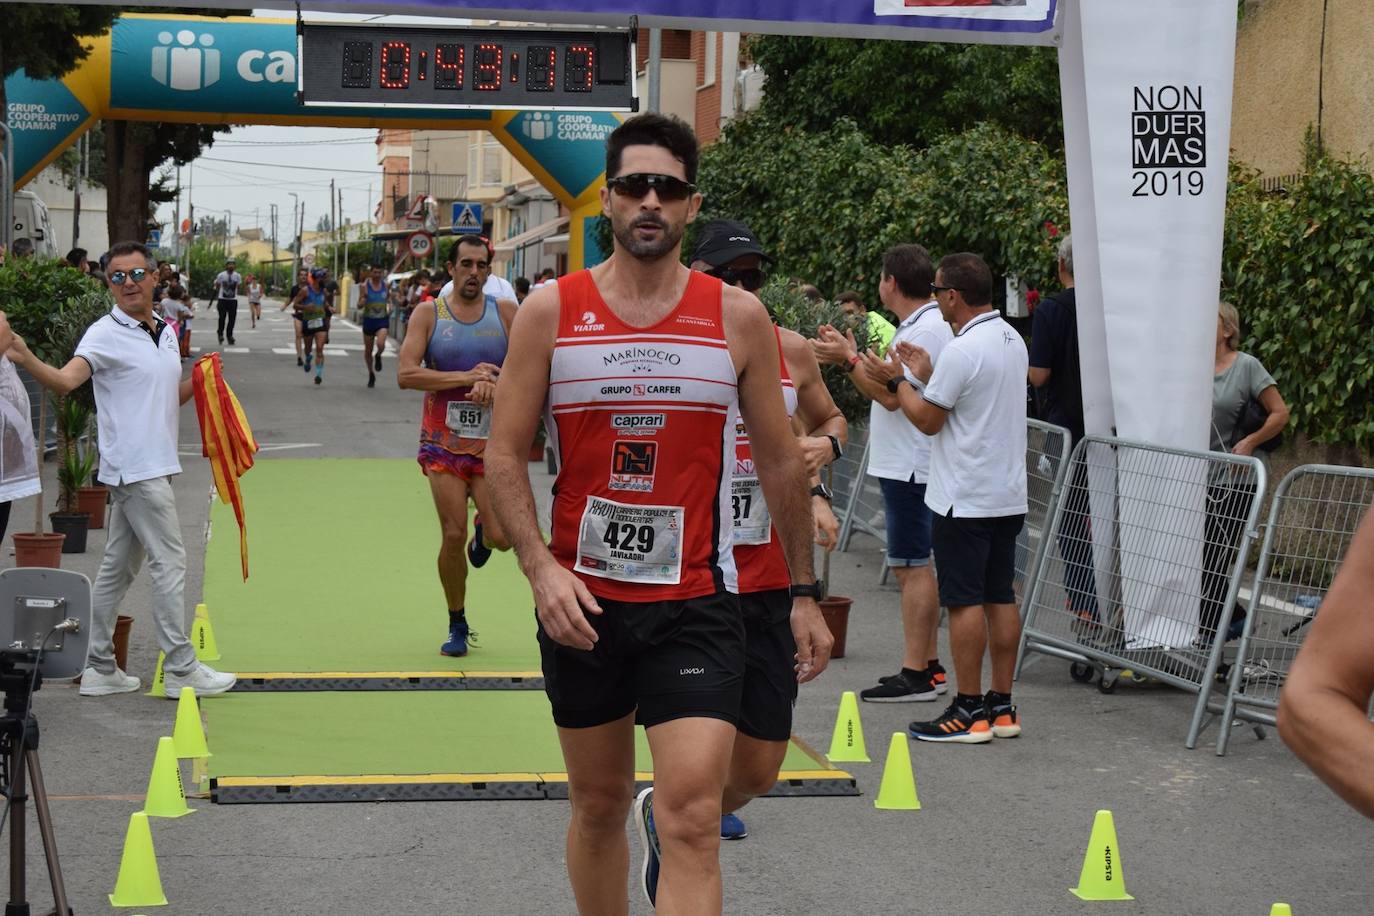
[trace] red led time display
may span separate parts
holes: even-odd
[[[465,46],[457,43],[441,43],[436,46],[434,58],[435,69],[434,82],[435,90],[461,90],[464,86]]]
[[[383,43],[381,47],[381,61],[380,84],[383,89],[406,89],[410,84],[411,45],[407,42],[392,40]]]
[[[477,45],[474,61],[473,83],[475,89],[488,91],[501,89],[503,46],[495,43],[483,43]]]
[[[530,46],[528,53],[528,59],[526,71],[526,90],[536,92],[552,92],[555,88],[555,76],[557,57],[557,49],[552,46]]]
[[[584,44],[573,44],[567,49],[564,85],[565,90],[571,92],[588,92],[592,91],[595,68],[595,50],[592,46]]]

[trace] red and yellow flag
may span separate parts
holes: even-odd
[[[240,546],[243,580],[248,579],[248,557],[243,502],[238,479],[253,466],[253,454],[259,450],[243,409],[224,378],[220,353],[211,353],[200,358],[193,367],[192,381],[197,413],[202,439],[203,455],[210,460],[217,491],[222,502],[232,505],[240,531]]]

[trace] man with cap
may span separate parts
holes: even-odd
[[[773,787],[787,749],[798,682],[794,670],[796,647],[791,628],[790,575],[781,542],[772,526],[753,466],[752,450],[741,421],[736,424],[736,458],[732,494],[734,513],[734,555],[739,577],[739,596],[746,632],[746,667],[739,722],[722,803],[721,838],[742,840],[748,832],[735,810]],[[840,456],[847,437],[847,422],[824,385],[817,360],[804,337],[794,331],[775,326],[780,351],[784,400],[812,479],[812,505],[819,544],[833,550],[839,529],[830,505],[831,494],[818,477],[819,469]],[[703,225],[690,267],[754,293],[763,285],[763,263],[771,260],[747,225],[735,220],[713,220]]]
[[[236,261],[231,258],[225,261],[225,269],[216,276],[214,283],[214,293],[218,315],[217,335],[219,344],[223,345],[227,339],[229,346],[235,345],[234,330],[237,311],[237,292],[243,278],[236,270]]]

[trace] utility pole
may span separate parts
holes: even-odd
[[[348,243],[347,234],[344,230],[343,223],[342,190],[340,187],[336,193],[336,209],[338,229],[338,237],[342,246],[343,252],[341,259],[342,269],[346,271],[349,270],[348,256]]]
[[[335,210],[335,179],[330,179],[330,229],[331,251],[331,272],[336,281],[339,275],[338,266],[338,243],[337,216]]]
[[[293,246],[293,260],[292,269],[289,281],[294,283],[298,273],[298,267],[301,253],[299,242],[299,236]],[[297,192],[288,192],[289,196],[293,196],[293,212],[291,228],[294,236],[297,223],[297,212],[299,208],[299,198]]]
[[[272,268],[271,284],[274,289],[277,281],[277,257],[278,253],[277,238],[277,204],[273,202],[270,206],[271,238],[272,244]]]
[[[83,134],[78,141],[78,161],[75,173],[73,185],[74,194],[73,213],[72,249],[78,247],[80,232],[81,192],[86,160],[88,141],[88,134]]]

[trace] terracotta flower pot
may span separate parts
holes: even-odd
[[[90,518],[88,529],[93,530],[103,529],[105,523],[106,509],[108,498],[108,488],[102,485],[97,486],[82,487],[77,490],[77,511],[87,513]]]
[[[61,550],[65,535],[44,533],[14,533],[13,538],[16,555],[16,566],[21,567],[34,567],[61,568]]]
[[[843,658],[845,654],[848,619],[852,604],[852,599],[848,597],[836,596],[829,596],[818,602],[823,616],[834,640],[831,654],[831,658]]]

